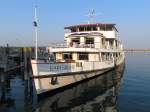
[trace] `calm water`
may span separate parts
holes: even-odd
[[[36,97],[34,88],[29,81],[25,81],[23,77],[23,73],[19,71],[14,73],[6,74],[1,73],[0,76],[1,83],[0,84],[0,112],[150,112],[150,53],[128,53],[126,56],[126,65],[118,68],[114,70],[96,78],[90,80],[75,86],[71,87],[53,95],[46,97],[38,102]]]
[[[119,93],[118,100],[118,105],[120,112],[150,112],[150,53],[129,53],[131,54],[127,54],[126,59],[126,67],[123,78],[123,82],[121,86],[121,89]]]

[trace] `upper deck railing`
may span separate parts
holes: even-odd
[[[66,42],[59,42],[57,43],[50,43],[49,47],[56,48],[68,48],[69,47]]]
[[[119,46],[110,45],[106,44],[107,43],[104,44],[97,42],[95,44],[91,44],[79,43],[81,44],[75,43],[69,43],[61,42],[59,43],[51,43],[49,46],[49,47],[54,48],[95,48],[110,49],[123,49],[123,48],[122,44],[117,45]]]

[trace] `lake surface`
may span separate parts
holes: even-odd
[[[119,93],[118,99],[118,103],[119,111],[122,112],[150,112],[150,53],[128,53],[126,56],[126,66],[123,78],[123,83],[122,81],[121,89]]]
[[[0,112],[150,112],[150,53],[126,53],[126,61],[125,66],[122,66],[116,69],[106,73],[100,76],[90,80],[74,86],[68,88],[41,99],[38,103],[34,88],[31,81],[24,80],[23,74],[28,74],[25,72],[20,70],[13,73],[6,74],[0,73],[0,81],[1,79],[0,88]]]

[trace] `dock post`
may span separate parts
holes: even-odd
[[[26,72],[27,70],[27,48],[24,47],[24,68]]]
[[[6,98],[6,94],[5,85],[5,76],[4,72],[2,73],[0,73],[0,79],[1,89],[0,87],[1,91],[0,102],[1,103],[5,102]]]
[[[6,57],[6,64],[5,62],[6,65],[4,69],[4,71],[5,73],[8,69],[8,65],[9,67],[8,62],[8,57],[10,52],[9,48],[9,44],[7,43],[5,51]]]
[[[32,79],[30,77],[31,73],[30,66],[31,52],[30,48],[25,48],[24,53],[24,69],[25,67],[24,72],[25,86],[25,92],[26,96],[25,96],[28,100],[33,94]]]

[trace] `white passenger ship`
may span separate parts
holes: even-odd
[[[64,37],[65,43],[51,44],[48,48],[49,55],[49,59],[42,60],[34,59],[31,60],[33,75],[34,80],[36,89],[37,90],[37,94],[41,94],[41,93],[53,90],[78,82],[100,75],[122,64],[124,61],[125,56],[124,55],[123,47],[122,43],[118,37],[118,33],[117,29],[114,24],[110,23],[90,23],[86,24],[83,24],[68,26],[64,28],[69,30],[71,31],[67,33],[66,32]]]

